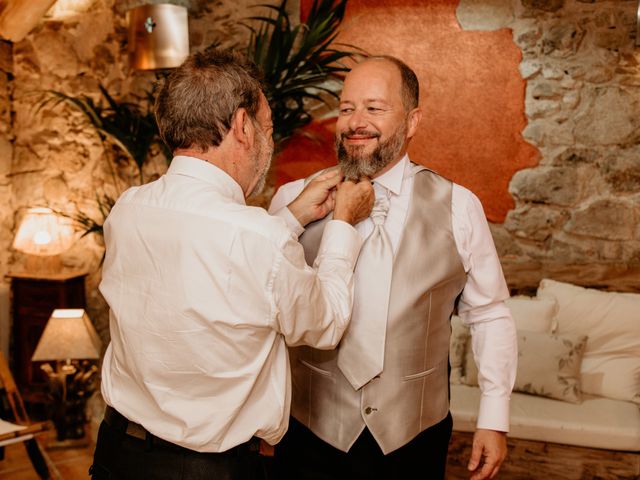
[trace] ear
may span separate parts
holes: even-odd
[[[245,108],[239,108],[235,113],[233,119],[232,118],[231,132],[237,142],[245,146],[245,148],[250,148],[253,143],[253,138],[254,132],[252,123],[248,113]]]
[[[407,123],[408,127],[407,132],[407,137],[412,138],[415,134],[422,117],[422,111],[420,107],[417,107],[409,112],[407,119],[408,119]]]

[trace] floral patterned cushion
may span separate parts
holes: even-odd
[[[581,335],[560,335],[527,331],[523,330],[518,332],[518,365],[514,391],[576,403],[581,403],[582,399],[580,370],[583,356],[587,342],[587,336]],[[473,357],[469,340],[467,344],[466,358],[463,381],[469,385],[477,385],[478,372]]]
[[[467,343],[470,337],[469,328],[463,324],[459,316],[453,315],[451,320],[450,352],[449,357],[451,369],[450,376],[450,382],[453,384],[458,384],[462,383],[462,374],[464,366],[465,354]]]
[[[582,389],[584,393],[615,399],[640,403],[640,294],[603,291],[548,279],[542,279],[536,295],[556,300],[559,306],[557,317],[559,334],[588,335],[589,340],[581,367]]]

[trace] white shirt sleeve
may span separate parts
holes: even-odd
[[[304,178],[296,181],[288,183],[279,188],[272,198],[268,211],[272,215],[282,218],[294,234],[298,237],[304,232],[304,228],[286,206],[297,197],[304,187]]]
[[[362,238],[355,228],[347,223],[339,220],[329,220],[326,225],[313,269],[306,264],[302,246],[296,241],[292,239],[285,245],[283,261],[275,276],[273,293],[279,314],[277,320],[280,330],[284,334],[287,344],[292,346],[306,344],[321,349],[328,349],[336,347],[350,319],[353,302],[353,271],[362,243]],[[273,197],[268,212],[282,218],[293,233],[298,236],[305,230],[286,207],[304,188],[304,179],[286,184],[280,188]],[[338,318],[337,322],[332,322],[333,317]]]
[[[471,329],[473,354],[478,368],[478,381],[481,392],[481,398],[477,424],[477,428],[504,431],[509,431],[509,400],[515,380],[517,364],[517,344],[515,326],[510,311],[504,302],[509,296],[499,259],[484,211],[479,200],[472,192],[458,185],[454,185],[452,200],[452,210],[453,232],[461,259],[468,277],[459,302],[458,311],[460,318]]]
[[[285,246],[282,262],[275,275],[273,285],[273,296],[277,313],[276,322],[288,345],[292,346],[305,344],[321,349],[328,349],[336,347],[350,320],[353,301],[353,271],[362,243],[361,237],[353,227],[347,223],[339,220],[330,220],[326,225],[314,268],[309,267],[306,263],[302,246],[292,238]]]

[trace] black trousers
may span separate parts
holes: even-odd
[[[267,477],[261,457],[254,445],[244,444],[222,453],[201,453],[169,443],[149,434],[143,439],[126,434],[126,418],[124,422],[107,422],[103,420],[100,426],[93,462],[89,472],[93,480],[247,480],[263,480]]]
[[[349,451],[345,453],[324,442],[298,421],[291,417],[288,432],[275,449],[273,480],[409,480],[413,479],[428,480],[444,480],[445,476],[448,447],[452,430],[452,419],[450,413],[444,420],[424,431],[404,446],[385,456],[371,434],[366,428]]]

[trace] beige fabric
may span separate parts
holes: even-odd
[[[543,278],[536,293],[541,297],[555,299],[559,304],[557,332],[562,335],[567,334],[587,335],[589,337],[582,364],[583,392],[615,399],[634,401],[640,403],[640,294],[610,292],[606,292]]]
[[[511,399],[510,428],[509,437],[529,440],[544,441],[587,447],[626,451],[640,451],[640,410],[634,403],[590,396],[584,398],[582,404],[573,404],[556,400],[519,393],[513,393]],[[451,409],[455,431],[474,432],[476,428],[477,415],[480,398],[480,388],[464,385],[451,385]]]
[[[556,316],[558,311],[558,305],[554,298],[542,298],[520,295],[511,297],[504,302],[510,310],[514,319],[517,330],[523,330],[537,332],[553,332],[557,326]]]
[[[554,298],[540,298],[521,295],[511,297],[504,302],[510,310],[518,331],[551,332],[556,328],[556,318],[558,310],[558,304]],[[458,316],[454,315],[451,322],[452,330],[450,342],[450,358],[451,368],[450,381],[454,383],[464,383],[470,385],[477,385],[477,368],[472,355],[469,328],[463,324]]]
[[[326,351],[302,347],[290,349],[293,391],[292,415],[325,441],[343,451],[347,451],[367,425],[384,453],[396,450],[425,429],[446,417],[448,410],[448,371],[449,322],[454,303],[465,283],[466,276],[456,248],[450,223],[441,220],[451,217],[451,182],[421,167],[416,167],[414,187],[406,223],[412,227],[405,230],[394,259],[383,373],[356,392],[337,367],[337,350]],[[301,240],[308,258],[315,258],[314,246],[306,243],[307,232],[312,240],[316,229],[324,228],[321,221],[308,227]]]
[[[579,335],[569,335],[561,336],[553,334],[523,331],[518,331],[518,363],[516,379],[513,390],[519,392],[575,403],[580,403],[582,399],[580,370],[587,337]],[[478,371],[470,348],[468,345],[465,356],[464,379],[463,383],[473,386],[478,385]]]
[[[342,339],[338,356],[338,366],[351,385],[358,390],[383,370],[387,316],[392,273],[393,253],[391,242],[383,226],[389,207],[389,201],[386,195],[377,197],[371,215],[375,227],[362,246],[356,266],[356,279],[354,291],[354,306],[351,320],[346,333]]]
[[[464,365],[466,353],[467,345],[470,339],[470,332],[468,327],[464,325],[458,315],[452,315],[451,320],[450,355],[449,356],[451,369],[450,376],[450,382],[454,384],[460,384],[463,380]]]

